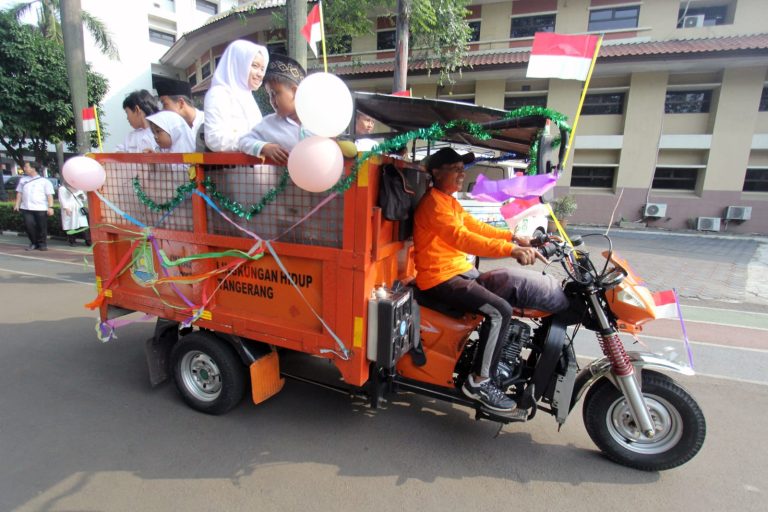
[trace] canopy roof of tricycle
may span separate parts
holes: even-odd
[[[537,136],[545,126],[548,118],[543,115],[532,115],[507,119],[508,111],[453,101],[407,97],[356,91],[353,95],[356,109],[386,125],[396,132],[404,132],[428,128],[436,123],[442,124],[456,120],[464,120],[481,125],[491,138],[484,140],[473,135],[465,126],[460,125],[447,131],[444,141],[491,149],[504,153],[513,152],[522,157],[527,157]]]

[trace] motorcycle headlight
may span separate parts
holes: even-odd
[[[617,301],[628,304],[634,307],[640,308],[644,308],[645,306],[640,296],[631,288],[626,287],[618,291],[616,297]]]

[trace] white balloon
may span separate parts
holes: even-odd
[[[309,75],[301,81],[296,93],[295,100],[296,110],[303,126],[313,134],[328,137],[334,137],[345,131],[349,124],[353,113],[353,102],[349,90],[342,80],[330,73],[319,72]]]
[[[298,187],[309,192],[322,192],[331,188],[342,177],[344,161],[341,150],[334,140],[319,136],[312,136],[301,141],[291,150],[287,164],[290,176]]]

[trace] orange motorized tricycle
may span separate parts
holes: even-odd
[[[685,463],[700,450],[705,436],[705,419],[694,398],[662,371],[693,374],[690,368],[655,354],[626,351],[618,332],[637,332],[656,315],[653,297],[625,262],[609,248],[601,261],[589,254],[582,239],[544,234],[536,240],[540,251],[566,271],[563,285],[580,314],[576,326],[594,330],[605,356],[580,368],[574,349],[573,311],[569,316],[518,310],[507,334],[494,382],[519,404],[514,414],[495,413],[460,393],[477,349],[477,333],[484,317],[454,311],[444,305],[423,299],[412,283],[415,274],[408,218],[392,221],[383,216],[379,191],[385,171],[398,175],[413,207],[426,189],[427,176],[421,166],[374,151],[345,160],[344,176],[336,187],[322,194],[298,189],[284,169],[242,154],[94,154],[108,174],[103,188],[89,197],[98,295],[91,307],[100,309],[101,333],[106,339],[121,316],[133,311],[158,316],[155,334],[145,343],[152,384],[157,384],[172,376],[185,403],[202,412],[221,415],[239,404],[248,390],[257,404],[278,393],[288,376],[368,398],[371,407],[379,407],[392,393],[413,392],[472,408],[477,418],[506,423],[532,420],[538,411],[548,412],[562,425],[577,402],[584,398],[583,417],[590,437],[607,456],[621,464],[645,470],[669,469]],[[518,114],[460,103],[357,92],[354,107],[393,130],[387,137],[411,141],[415,152],[427,152],[442,143],[470,147],[492,157],[528,161],[531,173],[557,173],[568,126],[550,132],[546,108]],[[301,355],[330,359],[340,378],[330,382],[301,371]],[[280,364],[290,355],[291,372]]]

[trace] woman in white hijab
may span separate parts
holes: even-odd
[[[175,112],[167,111],[162,111],[146,117],[161,152],[176,153],[188,153],[195,152],[195,141],[191,129],[184,119],[184,118]]]
[[[267,48],[245,40],[235,40],[224,51],[214,73],[211,87],[205,96],[204,105],[205,118],[204,125],[204,136],[207,147],[213,151],[238,151],[239,138],[246,134],[262,119],[262,115],[251,93],[261,86],[269,59]]]

